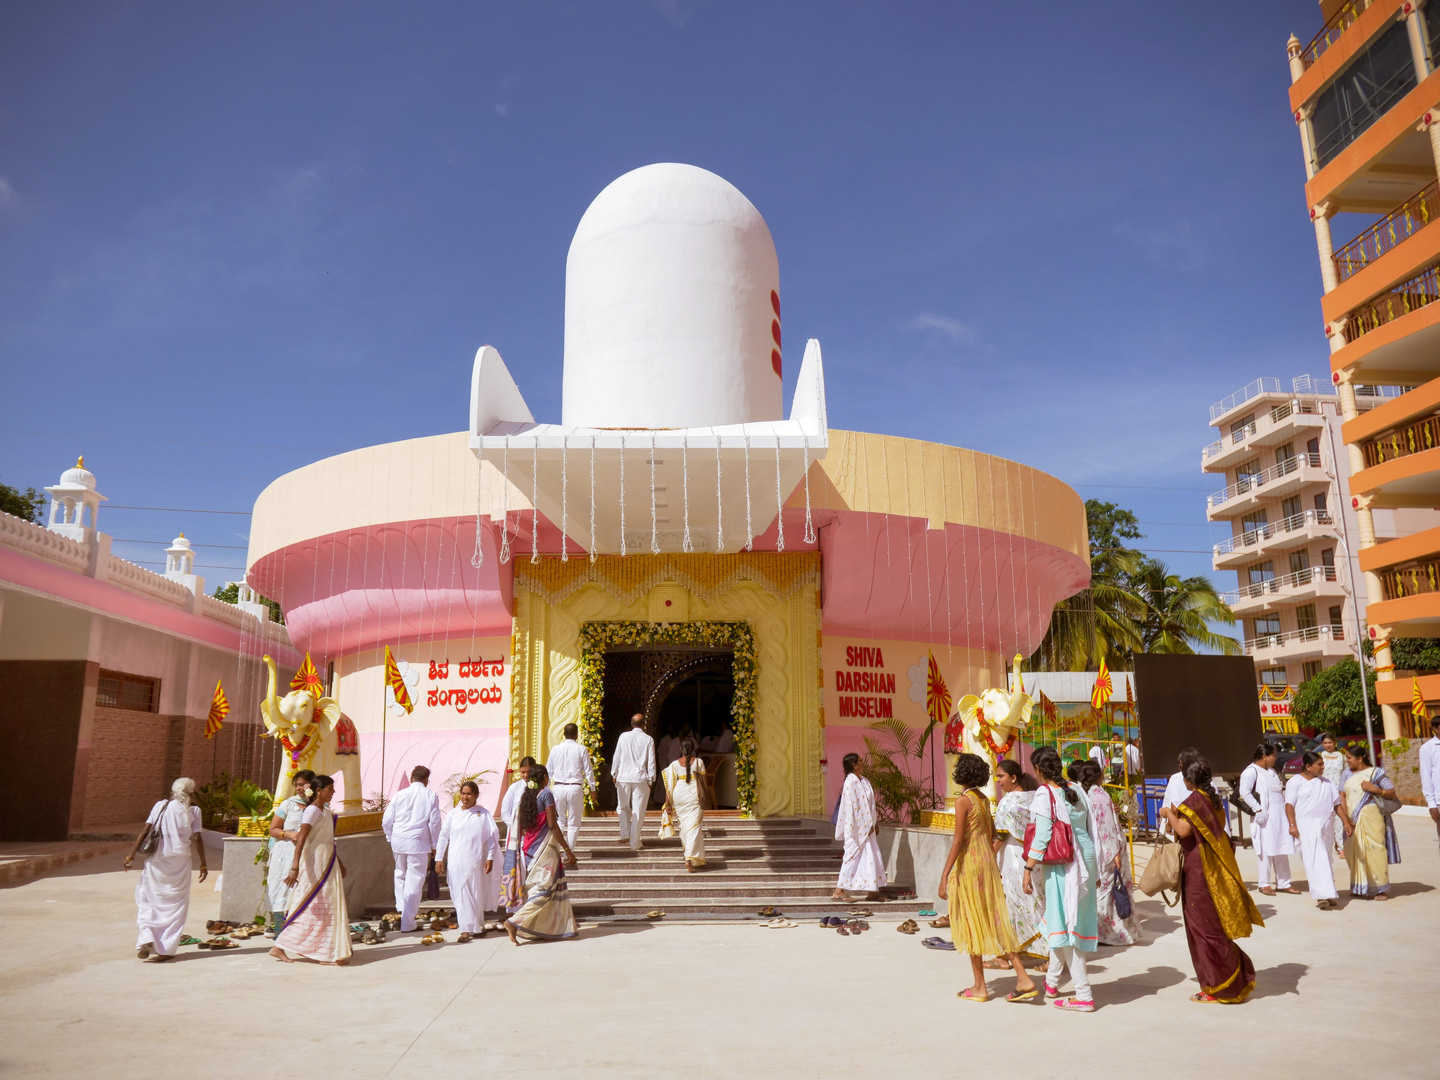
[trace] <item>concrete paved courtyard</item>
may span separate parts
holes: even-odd
[[[1440,990],[1440,854],[1428,818],[1398,817],[1403,856],[1391,903],[1348,903],[1341,912],[1319,913],[1306,895],[1258,899],[1269,924],[1245,943],[1260,973],[1256,997],[1242,1007],[1198,1006],[1187,1000],[1196,988],[1177,911],[1150,900],[1139,905],[1149,943],[1124,950],[1102,949],[1091,965],[1099,1011],[1069,1016],[1047,1007],[961,1002],[955,995],[969,977],[964,956],[927,950],[886,923],[853,940],[805,923],[793,930],[766,930],[753,925],[614,924],[585,928],[578,942],[514,947],[502,936],[429,948],[406,936],[358,950],[350,969],[277,964],[260,938],[220,955],[188,947],[168,966],[135,960],[132,892],[138,877],[107,856],[69,867],[54,876],[0,891],[0,1074],[18,1076],[250,1077],[275,1073],[283,1059],[300,1063],[304,1076],[508,1076],[536,1070],[573,1078],[681,1073],[689,1077],[926,1075],[1095,1076],[1113,1071],[1170,1077],[1254,1075],[1257,1061],[1309,1076],[1353,1075],[1361,1058],[1366,1074],[1436,1076],[1434,1027]],[[197,935],[219,907],[210,883],[194,888],[190,927]],[[1254,858],[1242,851],[1241,866],[1253,882]],[[992,990],[1007,989],[1012,979],[995,977]]]

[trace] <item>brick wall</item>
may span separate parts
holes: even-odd
[[[83,818],[84,829],[143,822],[154,802],[165,795],[172,780],[178,775],[184,718],[152,713],[95,706]]]

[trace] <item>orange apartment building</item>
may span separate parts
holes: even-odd
[[[1365,631],[1374,646],[1378,688],[1387,739],[1418,731],[1410,718],[1410,680],[1394,670],[1389,644],[1393,637],[1440,637],[1440,525],[1385,536],[1376,529],[1376,512],[1426,510],[1440,506],[1440,228],[1440,77],[1440,0],[1321,0],[1322,28],[1306,45],[1293,35],[1288,42],[1291,107],[1298,127],[1307,177],[1305,197],[1314,226],[1324,291],[1321,304],[1348,463],[1350,503],[1356,515],[1358,560],[1369,599]],[[1363,386],[1401,389],[1366,409],[1357,390]],[[1440,674],[1419,680],[1425,699],[1440,702]]]

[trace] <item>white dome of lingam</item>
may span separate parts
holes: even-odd
[[[658,163],[636,169],[615,179],[593,200],[576,229],[567,257],[562,421],[565,426],[613,428],[690,428],[782,419],[778,261],[769,228],[754,205],[733,184],[710,172],[688,164]]]

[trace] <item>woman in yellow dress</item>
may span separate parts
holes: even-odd
[[[1002,955],[1017,975],[1016,989],[1007,996],[1006,1001],[1030,1001],[1038,995],[1038,988],[1023,966],[992,847],[994,826],[988,801],[980,790],[990,777],[989,764],[976,754],[959,754],[953,772],[954,782],[963,789],[954,804],[955,834],[939,883],[938,897],[948,900],[951,935],[957,951],[969,953],[974,984],[957,995],[964,1000],[979,1002],[988,1001],[983,958],[987,955]]]
[[[1344,853],[1350,875],[1350,891],[1353,898],[1385,901],[1389,899],[1389,864],[1397,864],[1401,861],[1394,827],[1390,817],[1381,810],[1380,799],[1395,799],[1394,785],[1383,769],[1371,765],[1368,750],[1360,743],[1346,748],[1345,755],[1349,772],[1341,792],[1342,808],[1354,829],[1345,840]]]

